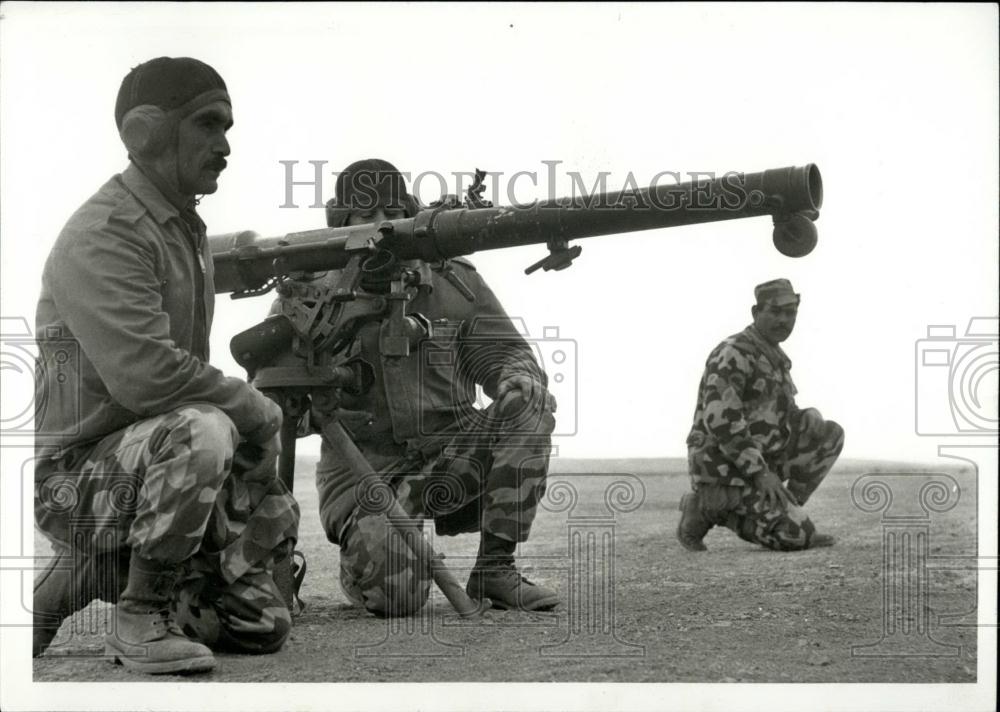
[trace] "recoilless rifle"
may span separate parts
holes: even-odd
[[[459,613],[470,616],[479,610],[418,532],[404,524],[408,519],[336,418],[341,392],[362,395],[375,379],[370,364],[344,355],[362,325],[380,322],[379,347],[384,358],[407,358],[421,341],[431,335],[432,324],[422,315],[406,311],[421,278],[407,263],[415,259],[430,263],[471,302],[474,295],[449,265],[447,260],[481,251],[544,243],[549,253],[524,271],[567,269],[583,250],[570,242],[589,237],[744,218],[772,216],[774,246],[785,256],[800,257],[810,253],[818,241],[815,225],[823,199],[822,178],[816,164],[746,174],[730,173],[715,179],[541,201],[522,206],[495,207],[482,198],[484,173],[479,171],[464,200],[448,195],[411,217],[373,224],[311,230],[268,239],[247,231],[209,237],[215,273],[215,291],[239,298],[262,295],[273,289],[280,295],[280,312],[232,338],[230,351],[257,387],[280,404],[284,414],[278,474],[290,491],[293,487],[295,446],[303,418],[312,415],[331,447],[356,471],[358,489],[379,502],[416,554],[431,567],[434,579]],[[314,279],[315,273],[335,269],[325,280]]]

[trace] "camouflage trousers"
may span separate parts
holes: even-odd
[[[526,428],[505,429],[482,425],[453,437],[435,457],[405,457],[380,471],[381,482],[389,486],[397,502],[410,520],[389,522],[383,504],[368,493],[357,491],[357,505],[341,533],[340,580],[343,591],[350,601],[379,616],[405,616],[420,611],[428,598],[432,581],[428,562],[421,563],[403,539],[422,535],[424,519],[433,518],[438,536],[478,531],[486,532],[511,542],[527,541],[539,502],[544,495],[554,418],[546,410]],[[483,423],[491,423],[493,415],[488,407]]]
[[[763,494],[755,485],[727,486],[698,482],[693,485],[703,514],[712,525],[721,525],[733,530],[740,538],[775,550],[788,551],[808,548],[816,528],[802,507],[819,486],[838,458],[844,445],[844,432],[840,424],[825,420],[820,438],[810,439],[799,429],[794,430],[787,446],[778,458],[768,463],[798,504],[782,507],[766,506]]]
[[[177,566],[178,582],[173,592],[178,622],[186,633],[217,649],[244,652],[268,652],[279,649],[290,631],[291,617],[270,573],[275,558],[286,554],[297,536],[299,510],[296,501],[277,479],[267,484],[248,483],[229,473],[239,434],[230,419],[216,407],[198,404],[181,407],[111,434],[94,445],[78,449],[57,461],[36,463],[35,519],[38,526],[55,545],[85,556],[128,548],[149,559]]]

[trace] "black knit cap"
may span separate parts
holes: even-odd
[[[159,57],[135,66],[123,79],[117,98],[115,110],[116,125],[120,130],[125,114],[134,107],[142,105],[154,105],[168,111],[182,106],[196,97],[210,90],[228,91],[225,83],[219,74],[210,66],[196,59],[185,57],[176,58]]]
[[[345,208],[360,210],[370,210],[377,206],[388,207],[409,207],[413,200],[407,191],[405,180],[396,167],[387,161],[375,157],[354,162],[347,167],[338,175],[335,186],[336,205]]]

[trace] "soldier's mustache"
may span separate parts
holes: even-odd
[[[227,166],[227,161],[223,158],[219,158],[209,162],[207,165],[208,168],[217,172],[222,172]]]

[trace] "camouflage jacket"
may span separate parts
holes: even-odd
[[[361,396],[343,395],[342,408],[371,416],[341,419],[376,472],[417,451],[429,456],[463,430],[463,415],[469,415],[477,400],[476,385],[492,398],[500,381],[511,375],[529,375],[545,385],[547,379],[521,329],[513,322],[472,264],[463,258],[448,261],[452,270],[474,295],[474,301],[468,301],[440,271],[420,263],[422,282],[406,311],[424,315],[431,323],[433,333],[406,358],[383,357],[378,349],[379,323],[366,324],[360,331],[347,355],[361,357],[374,367],[375,381],[369,392]],[[355,505],[352,490],[356,476],[323,444],[317,471],[321,513],[327,531],[339,532]]]
[[[209,364],[209,339],[214,303],[213,270],[203,224],[192,209],[183,215],[133,163],[122,174],[114,176],[74,213],[58,237],[45,264],[36,316],[36,336],[39,352],[36,368],[36,455],[53,459],[151,416],[159,415],[184,404],[209,403],[226,413],[246,439],[258,440],[271,436],[279,425],[266,421],[265,397],[242,380],[226,376]]]
[[[737,486],[751,484],[753,476],[767,469],[768,463],[784,450],[789,438],[791,421],[797,411],[794,399],[796,391],[790,375],[791,362],[780,347],[767,343],[751,324],[741,332],[727,338],[710,353],[700,384],[693,425],[687,440],[690,472],[695,482]]]

